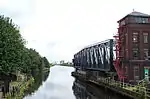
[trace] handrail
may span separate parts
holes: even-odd
[[[106,85],[107,83],[107,86],[112,86],[112,88],[119,88],[127,92],[128,94],[128,92],[131,93],[129,92],[133,93],[133,92],[140,95],[144,95],[146,97],[150,98],[150,89],[147,88],[142,86],[129,84],[130,83],[126,83],[119,81],[114,80],[109,78],[99,77],[95,77],[91,76],[93,77],[88,77],[88,81],[98,84],[100,84],[101,83]],[[85,77],[87,76],[85,75],[73,72],[74,73],[80,76]]]
[[[150,89],[148,89],[148,88],[135,85],[129,84],[130,83],[125,83],[120,81],[116,81],[111,79],[100,77],[98,77],[97,80],[98,81],[104,82],[109,84],[110,85],[114,86],[115,87],[119,87],[123,89],[127,89],[126,90],[135,92],[140,94],[145,93],[145,95],[150,97]]]

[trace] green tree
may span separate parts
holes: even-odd
[[[18,68],[21,62],[21,56],[24,46],[25,43],[19,32],[18,28],[12,23],[12,20],[6,17],[6,19],[4,16],[0,16],[0,55],[3,57],[0,57],[0,72],[5,73],[3,74],[8,74],[16,71]]]
[[[1,78],[5,81],[6,87],[6,91],[8,91],[8,89],[9,85],[8,85],[11,78],[9,78],[12,73],[15,73],[18,69],[19,71],[19,69],[21,62],[22,52],[24,48],[25,41],[24,40],[21,36],[19,32],[19,31],[18,27],[14,24],[10,18],[2,16],[0,16],[0,57],[1,55],[0,60],[0,70]]]
[[[21,71],[19,72],[27,74],[28,78],[30,76],[37,77],[38,74],[39,76],[39,73],[42,73],[44,67],[49,67],[49,63],[45,56],[43,59],[40,54],[34,49],[29,49],[25,47],[25,41],[22,37],[19,31],[19,28],[14,24],[10,18],[2,16],[0,16],[0,77],[4,81],[5,87],[5,92],[8,92],[9,87],[9,83],[12,79],[15,80],[16,78],[16,72]]]
[[[22,55],[22,57],[21,61],[22,59],[21,72],[27,74],[29,76],[31,76],[31,72],[32,62],[30,54],[32,53],[30,53],[28,48],[24,48]]]
[[[43,60],[46,68],[50,68],[50,64],[46,57],[43,57]]]
[[[36,76],[38,73],[39,72],[42,70],[42,59],[39,53],[35,51],[37,50],[33,49],[29,49],[29,55],[31,62],[31,66],[29,67],[31,71],[32,76]]]

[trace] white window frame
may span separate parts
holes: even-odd
[[[138,32],[133,32],[132,37],[132,41],[134,42],[138,42]],[[135,37],[136,37],[136,38],[135,39]]]
[[[139,80],[139,66],[135,66],[134,69],[134,80]],[[138,75],[136,75],[136,71],[137,73],[136,68],[138,71]]]
[[[148,33],[143,33],[143,39],[144,43],[148,43]],[[146,39],[145,40],[145,38],[146,38]]]

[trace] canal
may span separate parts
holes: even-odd
[[[102,89],[95,85],[90,85],[84,82],[82,82],[78,80],[71,76],[71,72],[74,71],[74,68],[70,67],[60,66],[54,66],[50,68],[50,72],[46,77],[46,79],[40,84],[39,85],[37,89],[31,94],[26,96],[24,99],[124,99],[124,98],[112,92],[108,91],[104,89]]]

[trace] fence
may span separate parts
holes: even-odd
[[[93,78],[95,77],[91,77],[90,80],[91,81],[95,83],[100,84],[100,83],[106,86],[107,87],[111,88],[112,90],[112,88],[118,90],[116,91],[121,91],[121,93],[126,94],[127,94],[132,97],[141,96],[146,97],[143,99],[150,99],[150,89],[147,88],[143,86],[138,85],[134,85],[127,83],[122,82],[113,80],[108,78],[98,77]]]
[[[139,97],[137,98],[141,97],[141,99],[150,99],[150,89],[147,88],[143,86],[138,85],[134,85],[127,83],[122,82],[113,80],[109,78],[100,77],[90,76],[87,77],[87,75],[84,75],[76,72],[72,72],[72,75],[80,77],[84,78],[82,79],[88,81],[89,81],[98,85],[100,85],[108,88],[115,91],[127,96],[131,97],[132,98]]]

